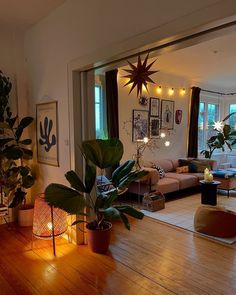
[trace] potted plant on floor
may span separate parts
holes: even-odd
[[[112,225],[109,221],[120,219],[128,230],[131,228],[127,216],[127,214],[135,218],[142,219],[145,214],[127,205],[119,205],[114,203],[120,193],[126,190],[129,183],[145,176],[148,172],[140,170],[133,170],[135,162],[131,160],[127,161],[113,172],[110,181],[104,183],[104,176],[96,176],[96,166],[103,170],[116,164],[121,160],[123,153],[123,145],[119,139],[113,139],[103,140],[95,139],[97,140],[83,141],[81,150],[86,162],[86,174],[83,182],[74,171],[69,171],[65,175],[71,186],[69,187],[59,184],[53,183],[48,186],[45,191],[45,200],[51,205],[63,209],[71,214],[75,214],[79,216],[84,216],[84,210],[87,206],[91,211],[89,215],[94,217],[86,226],[88,233],[88,242],[92,251],[99,253],[105,253],[109,247],[110,233]],[[84,223],[84,219],[80,218],[72,224]],[[95,185],[95,195],[91,194]]]
[[[31,173],[31,169],[26,165],[24,164],[24,160],[28,160],[32,159],[33,153],[29,147],[32,142],[30,138],[22,139],[23,132],[32,122],[34,118],[28,117],[23,117],[17,125],[18,116],[13,117],[9,104],[9,94],[11,90],[11,83],[8,78],[4,76],[0,70],[0,175],[1,197],[7,196],[10,201],[10,208],[20,207],[20,223],[22,219],[22,215],[21,210],[24,212],[30,207],[26,204],[26,194],[25,190],[31,187],[34,183],[34,178]],[[27,210],[27,215],[32,215],[32,207],[29,211]],[[24,222],[23,225],[27,225]]]

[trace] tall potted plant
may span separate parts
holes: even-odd
[[[9,78],[5,77],[0,70],[0,175],[1,197],[1,202],[6,195],[10,201],[9,207],[12,208],[20,206],[20,209],[29,209],[26,205],[26,194],[25,189],[30,188],[34,183],[34,178],[31,173],[31,169],[26,165],[24,164],[24,160],[32,159],[33,153],[29,147],[32,142],[30,138],[22,139],[23,132],[32,122],[34,118],[28,117],[22,118],[18,124],[18,116],[13,116],[9,104],[9,96],[12,86]]]
[[[113,172],[110,180],[104,183],[104,176],[96,176],[96,166],[103,170],[116,164],[121,160],[123,153],[123,145],[119,139],[113,139],[103,140],[95,139],[97,140],[83,141],[81,150],[86,162],[86,169],[84,181],[83,182],[74,171],[68,171],[65,175],[71,186],[69,187],[59,184],[53,183],[48,186],[45,191],[45,197],[47,202],[51,205],[63,209],[69,213],[84,217],[84,208],[89,208],[91,212],[90,216],[94,217],[86,226],[88,233],[88,242],[92,251],[99,253],[105,253],[108,249],[110,238],[110,232],[112,227],[111,220],[116,219],[120,219],[128,230],[130,230],[130,226],[127,215],[140,219],[144,216],[142,212],[138,211],[127,205],[119,205],[114,203],[120,193],[124,191],[131,182],[145,176],[148,172],[140,170],[133,170],[136,161],[131,160],[127,161]],[[80,218],[72,224],[85,223],[84,218]],[[95,195],[91,194],[95,185]],[[105,186],[109,190],[104,190]]]

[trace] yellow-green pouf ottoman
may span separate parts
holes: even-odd
[[[215,206],[210,206],[200,206],[197,210],[194,217],[194,227],[196,231],[202,233],[213,236],[218,237],[224,238],[228,238],[236,236],[236,212],[228,210],[223,207]]]

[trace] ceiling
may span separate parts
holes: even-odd
[[[25,30],[40,20],[48,15],[56,8],[66,0],[4,0],[6,1],[1,0],[0,17],[0,25],[3,26],[10,27],[14,29],[20,29]]]
[[[211,90],[216,90],[226,92],[236,91],[236,34],[232,34],[221,37],[189,47],[159,56],[155,64],[152,69],[157,69],[161,72],[183,77],[189,80],[193,83],[195,82],[199,85],[205,85],[212,88]]]

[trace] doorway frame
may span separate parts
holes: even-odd
[[[68,82],[69,125],[70,151],[70,168],[76,171],[80,168],[81,177],[83,177],[84,166],[84,162],[78,148],[84,139],[91,139],[95,137],[95,112],[93,107],[94,99],[94,92],[91,90],[94,83],[91,78],[91,72],[102,67],[108,70],[124,65],[126,60],[133,62],[138,54],[147,54],[151,57],[195,45],[208,40],[216,38],[235,31],[236,27],[236,15],[212,22],[170,37],[166,38],[161,38],[157,41],[153,42],[158,34],[160,29],[155,29],[149,32],[136,36],[125,42],[108,47],[110,48],[105,47],[100,50],[69,62],[67,70]],[[83,244],[86,239],[85,233],[77,230],[77,244]],[[81,132],[78,134],[76,126],[81,124]]]

